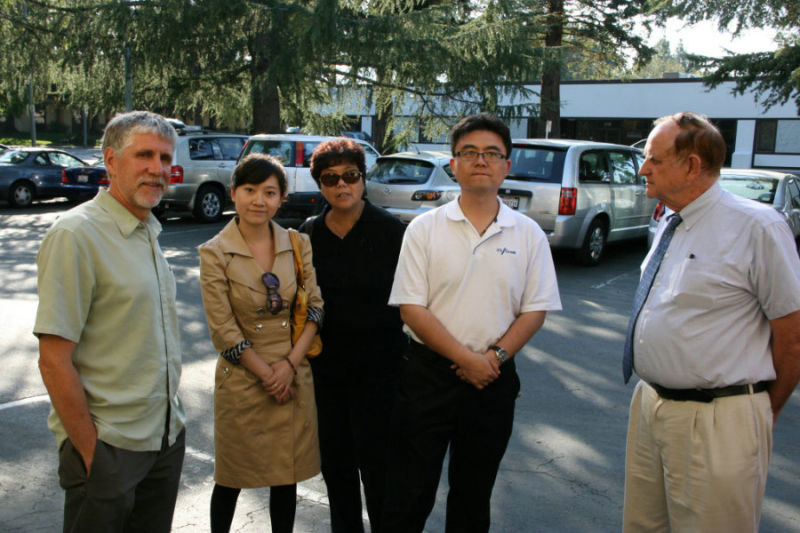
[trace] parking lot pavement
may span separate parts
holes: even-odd
[[[622,343],[645,245],[637,243],[611,247],[603,264],[590,269],[575,266],[566,254],[556,254],[556,267],[565,311],[548,315],[545,326],[516,357],[522,388],[517,404],[514,432],[499,472],[492,502],[492,531],[505,533],[572,532],[619,532],[621,525],[624,452],[628,405],[634,384],[623,386],[620,367]],[[0,354],[4,363],[0,383],[0,532],[60,531],[63,494],[57,483],[57,460],[54,440],[45,425],[49,404],[38,374],[35,338],[30,333],[36,306],[34,257],[43,232],[66,205],[56,203],[36,206],[25,212],[0,208]],[[226,221],[211,225],[197,224],[188,217],[166,221],[160,242],[176,275],[184,361],[180,392],[187,411],[187,452],[172,530],[190,532],[207,531],[213,467],[212,384],[216,357],[209,339],[200,296],[196,247],[218,231]],[[796,392],[778,422],[761,527],[761,533],[800,532],[800,401]],[[299,485],[296,531],[303,533],[330,531],[325,485],[319,476]],[[269,531],[267,489],[242,491],[232,530],[244,533]],[[444,471],[436,505],[425,528],[431,533],[443,531],[447,479]]]

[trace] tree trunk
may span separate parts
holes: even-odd
[[[376,148],[380,153],[388,153],[395,150],[392,141],[392,132],[389,123],[393,113],[393,108],[391,91],[387,91],[377,88],[375,101],[376,115],[373,120],[372,137],[375,142]],[[379,82],[383,77],[379,77]]]
[[[553,138],[560,138],[560,84],[561,50],[564,20],[563,0],[548,0],[548,30],[545,37],[545,55],[540,98],[539,122],[537,132],[537,137],[546,137],[547,121],[551,122],[551,128],[548,137]]]
[[[252,115],[252,133],[281,133],[280,104],[279,92],[277,85],[269,79],[267,74],[269,62],[269,58],[262,56],[254,59],[251,67]]]

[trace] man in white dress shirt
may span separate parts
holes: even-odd
[[[757,531],[771,453],[773,423],[800,379],[800,265],[796,245],[787,224],[773,208],[725,192],[717,181],[725,156],[725,143],[719,131],[705,117],[687,112],[659,118],[648,138],[640,174],[646,177],[648,197],[658,197],[670,210],[661,220],[657,237],[642,269],[657,267],[657,271],[640,309],[635,309],[628,341],[633,368],[641,380],[636,386],[631,403],[627,445],[623,528],[625,532],[651,531]],[[659,239],[673,234],[658,267]],[[666,227],[673,212],[678,218],[674,232]],[[656,265],[646,268],[652,257]]]

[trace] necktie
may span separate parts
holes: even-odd
[[[632,315],[628,328],[623,357],[623,376],[626,384],[632,375],[633,361],[633,343],[634,331],[637,319],[646,300],[655,277],[659,269],[662,260],[673,236],[675,229],[682,221],[680,215],[676,213],[671,216],[654,252],[649,261],[641,278],[635,293]]]

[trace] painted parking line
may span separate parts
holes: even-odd
[[[49,395],[45,394],[13,401],[2,403],[0,403],[0,410],[8,409],[25,405],[38,403],[45,402],[49,402]]]
[[[592,289],[600,289],[612,284],[618,280],[622,278],[628,277],[632,275],[631,271],[626,273],[623,273],[619,275],[609,279],[601,283],[597,284],[591,286]],[[632,272],[636,273],[638,270]]]

